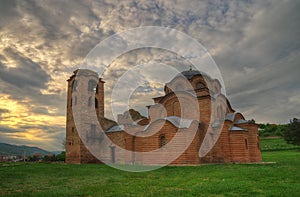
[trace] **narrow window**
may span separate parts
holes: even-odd
[[[97,110],[98,106],[98,101],[96,97],[95,99],[95,107]]]
[[[91,92],[96,92],[96,88],[97,84],[95,80],[89,80],[88,85],[88,91]]]
[[[249,140],[245,139],[245,145],[246,151],[248,148],[248,141]]]
[[[77,91],[78,83],[77,85],[77,80],[74,80],[72,86],[72,90],[73,92]]]
[[[160,148],[166,145],[166,139],[165,135],[161,135],[159,139],[159,146]]]
[[[196,85],[196,89],[201,89],[205,87],[205,86],[202,82],[198,82]]]

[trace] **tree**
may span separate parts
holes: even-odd
[[[300,146],[300,120],[295,118],[287,125],[285,132],[283,134],[284,138],[287,142],[287,143],[291,144],[298,145]]]
[[[61,153],[56,156],[56,160],[59,161],[63,161],[64,163],[65,159],[65,151],[62,151]]]
[[[48,162],[54,162],[56,159],[55,154],[51,154],[49,155],[45,155],[43,159],[43,161]]]

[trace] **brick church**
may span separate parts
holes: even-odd
[[[164,159],[172,155],[177,155],[168,165],[186,165],[206,163],[227,163],[231,162],[244,163],[261,161],[258,133],[258,125],[252,120],[246,120],[242,114],[232,109],[229,100],[221,93],[221,85],[219,81],[210,77],[204,73],[191,69],[181,72],[164,86],[164,96],[153,98],[154,104],[148,107],[148,117],[144,117],[138,112],[131,109],[119,115],[117,122],[104,117],[104,81],[94,71],[79,69],[68,79],[66,139],[66,163],[102,163],[94,153],[94,149],[87,148],[86,142],[100,143],[103,138],[103,134],[113,142],[114,146],[107,144],[106,163],[130,164],[134,163],[141,164],[158,165],[164,163]],[[100,129],[93,124],[84,126],[84,137],[80,136],[74,120],[73,112],[79,104],[83,106],[88,110],[92,109],[96,111],[96,116],[101,128]],[[159,149],[161,151],[159,156],[147,157],[137,153],[148,153]],[[86,92],[88,99],[81,100],[79,89]],[[116,147],[126,151],[131,151],[130,154],[122,154],[117,151]],[[183,151],[175,148],[186,143],[186,147]],[[169,143],[173,145],[168,147]]]

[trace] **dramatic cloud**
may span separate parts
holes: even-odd
[[[66,96],[66,81],[75,69],[79,67],[88,53],[101,41],[113,34],[131,28],[145,26],[160,26],[174,28],[187,34],[204,45],[212,56],[219,67],[224,79],[228,96],[234,108],[238,111],[243,112],[248,119],[254,118],[258,122],[284,123],[293,117],[299,117],[300,99],[299,95],[300,89],[299,77],[300,47],[300,2],[291,0],[245,1],[170,1],[136,1],[132,0],[118,1],[105,0],[99,1],[86,0],[82,1],[61,0],[43,1],[33,0],[29,1],[13,0],[3,0],[0,4],[0,140],[11,143],[36,145],[51,150],[60,149],[64,135]],[[120,77],[135,66],[154,63],[171,65],[179,71],[188,69],[190,62],[171,52],[159,49],[141,49],[129,52],[117,58],[104,73],[106,106],[110,106],[112,89]],[[149,71],[158,71],[157,76],[146,70],[140,73],[141,83],[138,88],[131,97],[130,106],[136,107],[145,114],[147,110],[142,106],[151,104],[151,98],[162,94],[164,80],[158,83],[160,77],[166,77],[159,66],[153,66]],[[108,116],[112,116],[108,110]]]

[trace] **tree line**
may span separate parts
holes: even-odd
[[[26,161],[33,162],[39,161],[46,162],[64,162],[65,160],[65,151],[62,151],[61,153],[57,155],[53,154],[45,155],[36,155],[28,156],[26,159]]]
[[[283,137],[287,143],[296,145],[300,145],[300,119],[294,118],[293,119],[289,121],[291,122],[289,124],[279,125],[272,124],[266,123],[268,124],[259,124],[259,136],[263,137],[267,137],[276,136]]]

